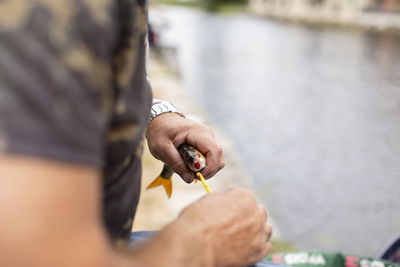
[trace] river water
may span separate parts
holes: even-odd
[[[372,257],[387,239],[400,230],[400,37],[353,30],[300,25],[269,20],[244,14],[228,15],[218,15],[185,8],[163,8],[162,15],[169,24],[162,31],[161,41],[163,45],[176,48],[179,68],[185,87],[203,103],[211,118],[234,142],[243,164],[253,179],[252,189],[267,207],[277,223],[284,239],[291,241],[302,250],[338,251]]]

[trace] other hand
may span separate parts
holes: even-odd
[[[271,250],[271,246],[269,242],[272,232],[272,228],[267,223],[267,214],[265,209],[257,203],[253,195],[248,191],[241,189],[234,189],[229,191],[209,194],[183,210],[178,219],[179,220],[186,220],[187,227],[196,229],[199,234],[199,243],[203,243],[204,255],[211,255],[212,266],[247,266],[255,263],[265,258]]]
[[[184,118],[175,113],[164,113],[151,121],[148,126],[146,136],[150,151],[156,158],[164,162],[169,166],[188,183],[192,182],[194,178],[194,174],[186,165],[180,156],[177,149],[179,145],[186,143],[195,147],[206,157],[206,166],[201,172],[206,179],[211,177],[224,167],[225,164],[222,153],[222,149],[218,144],[213,133],[209,127],[195,121]]]

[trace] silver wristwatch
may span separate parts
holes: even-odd
[[[183,117],[185,117],[183,113],[176,108],[175,106],[170,103],[166,101],[161,101],[153,104],[151,108],[151,112],[149,118],[149,122],[150,122],[158,116],[165,113],[173,112],[178,114],[182,116]]]

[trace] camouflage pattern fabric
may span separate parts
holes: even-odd
[[[105,225],[112,238],[129,238],[132,222],[139,196],[141,168],[140,156],[144,133],[151,104],[151,91],[146,77],[145,62],[145,39],[147,28],[147,18],[145,2],[140,0],[0,0],[0,153],[20,154],[86,164],[102,170],[104,174],[103,212]]]

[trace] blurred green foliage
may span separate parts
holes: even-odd
[[[299,250],[292,244],[286,241],[279,239],[271,239],[272,250],[271,253],[290,252],[294,252]]]
[[[248,0],[155,0],[152,2],[160,4],[179,5],[185,6],[196,7],[204,9],[211,12],[231,13],[234,12],[242,12],[246,10],[247,6]]]
[[[237,7],[244,6],[247,4],[247,0],[202,0],[205,2],[205,6],[207,10],[212,11],[220,11],[227,8],[232,7]]]

